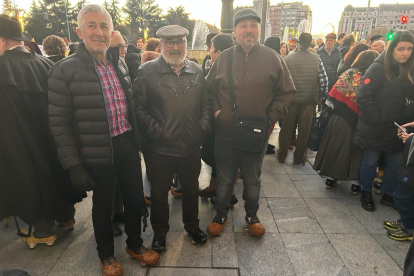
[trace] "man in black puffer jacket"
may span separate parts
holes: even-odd
[[[93,190],[93,202],[92,217],[98,253],[105,275],[122,275],[122,268],[114,256],[114,243],[111,222],[114,195],[115,179],[121,187],[125,208],[125,228],[127,236],[127,251],[130,256],[148,264],[156,264],[160,258],[156,252],[147,249],[142,245],[140,216],[146,216],[145,210],[141,166],[139,155],[138,134],[131,87],[131,81],[125,63],[120,59],[111,55],[108,51],[113,31],[112,21],[108,12],[101,6],[92,4],[84,7],[80,12],[78,18],[78,36],[84,41],[77,48],[76,53],[52,66],[49,78],[49,118],[50,128],[55,140],[60,161],[64,168],[68,169],[73,185],[80,190]]]

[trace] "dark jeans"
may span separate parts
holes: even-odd
[[[399,213],[403,224],[405,229],[410,230],[411,233],[414,229],[414,190],[410,189],[404,184],[398,183],[393,195],[395,202],[396,209]]]
[[[151,181],[151,222],[155,237],[160,237],[165,238],[169,230],[169,212],[168,195],[171,188],[171,184],[175,173],[177,173],[182,192],[182,209],[184,228],[187,230],[194,230],[199,227],[198,210],[199,186],[198,179],[201,168],[201,151],[198,150],[185,157],[168,156],[152,152],[145,153],[145,157],[148,176]]]
[[[133,250],[137,250],[142,245],[141,232],[141,218],[144,205],[143,184],[142,179],[141,164],[139,156],[139,152],[131,133],[128,132],[112,138],[113,152],[113,165],[102,167],[90,167],[86,168],[91,177],[95,183],[93,191],[93,200],[92,217],[99,258],[102,260],[106,259],[114,255],[114,241],[111,224],[112,218],[116,180],[121,189],[123,198],[125,213],[125,232],[128,237],[126,241],[128,247]]]
[[[381,154],[384,154],[386,159],[386,165],[383,180],[381,186],[381,192],[388,195],[392,196],[398,182],[397,177],[397,173],[402,164],[403,158],[403,152],[384,152],[367,149],[365,147],[363,155],[363,160],[361,165],[360,178],[360,182],[362,190],[367,191],[372,191],[372,183],[373,183]]]
[[[215,146],[215,152],[217,176],[216,199],[215,208],[219,217],[226,217],[228,212],[238,168],[241,170],[243,177],[243,183],[244,187],[243,194],[243,199],[245,202],[245,209],[247,217],[256,217],[259,206],[259,199],[261,184],[260,176],[261,174],[261,168],[264,155],[267,148],[267,141],[265,144],[261,153],[253,153],[233,148],[232,143],[216,139]]]

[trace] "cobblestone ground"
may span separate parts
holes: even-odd
[[[260,275],[314,275],[318,276],[347,275],[402,275],[403,262],[409,246],[409,242],[397,242],[388,238],[382,224],[384,220],[398,220],[397,211],[379,204],[380,195],[373,195],[378,209],[372,213],[363,210],[359,203],[359,196],[353,196],[350,191],[350,183],[342,182],[337,187],[327,190],[324,185],[324,180],[311,168],[315,153],[308,153],[309,162],[302,166],[293,165],[291,151],[287,161],[284,165],[278,163],[275,155],[266,155],[263,166],[259,218],[266,228],[266,234],[260,239],[249,236],[245,229],[242,195],[242,180],[238,180],[235,188],[239,202],[229,215],[229,221],[222,236],[209,239],[205,245],[194,247],[185,233],[181,219],[181,200],[170,197],[170,231],[167,238],[167,251],[162,254],[159,266],[150,268],[141,268],[137,262],[129,259],[125,251],[125,234],[115,239],[115,254],[124,267],[125,275],[181,275],[213,276]],[[23,269],[36,276],[48,275],[52,276],[75,275],[89,276],[102,275],[96,251],[91,216],[91,195],[77,206],[75,231],[67,232],[57,229],[58,239],[53,246],[39,245],[32,251],[17,238],[14,223],[9,217],[10,227],[7,229],[0,225],[0,269]],[[209,201],[199,200],[200,226],[205,229],[214,216],[214,211]],[[200,178],[200,186],[205,187],[209,181],[209,168],[204,164]],[[152,238],[152,231],[150,227],[143,235],[145,245],[150,246]],[[277,131],[271,136],[271,143],[277,146]]]

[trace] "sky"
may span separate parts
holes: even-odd
[[[317,33],[324,30],[327,23],[332,23],[337,29],[343,8],[350,4],[355,7],[367,6],[369,0],[337,0],[333,1],[323,0],[302,0],[303,4],[309,5],[313,13],[313,26],[312,33]],[[156,0],[155,3],[159,5],[164,11],[167,11],[169,7],[176,7],[182,4],[192,19],[200,19],[217,26],[220,27],[221,9],[221,0]],[[414,3],[414,0],[371,0],[371,8],[380,5],[378,4]],[[28,10],[32,1],[33,0],[14,0],[19,7]],[[234,0],[234,7],[252,5],[253,0]],[[102,4],[105,0],[89,0],[88,3],[93,3]],[[281,0],[270,0],[270,4],[276,4],[282,2]],[[125,0],[120,0],[121,3],[125,3]],[[71,2],[76,2],[76,0],[68,0]],[[295,1],[285,1],[286,3]]]

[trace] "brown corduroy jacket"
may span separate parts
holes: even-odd
[[[273,50],[269,48],[258,44],[247,54],[243,50],[240,45],[236,46],[233,55],[233,66],[232,70],[235,95],[235,100],[238,113],[266,116],[271,124],[275,123],[285,116],[289,105],[295,97],[296,89],[294,85],[289,71],[283,59]],[[227,84],[227,66],[229,50],[224,50],[216,59],[206,81],[206,88],[212,97],[213,101],[213,111],[221,110],[215,122],[216,130],[216,138],[226,141],[231,141],[233,126],[233,115],[231,107],[229,88]]]

